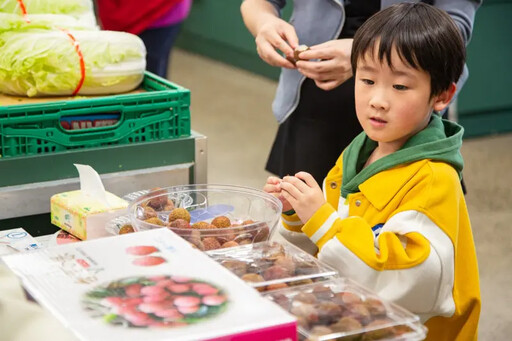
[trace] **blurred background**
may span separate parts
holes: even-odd
[[[156,72],[174,83],[191,90],[191,125],[195,136],[173,141],[171,149],[165,141],[152,144],[161,146],[158,152],[145,150],[142,143],[137,159],[131,156],[136,152],[108,154],[113,148],[96,149],[90,152],[77,150],[58,154],[48,165],[48,179],[42,179],[43,171],[25,171],[40,168],[22,163],[25,158],[4,158],[4,165],[17,165],[9,169],[24,169],[9,173],[2,169],[0,188],[16,189],[17,183],[8,182],[17,177],[38,181],[61,180],[72,189],[75,184],[63,180],[77,176],[66,155],[77,155],[83,163],[91,164],[100,174],[135,169],[138,179],[147,172],[143,168],[172,165],[183,158],[185,166],[176,168],[176,180],[195,178],[197,182],[218,183],[262,188],[269,173],[263,170],[278,127],[271,109],[280,69],[268,66],[257,55],[254,39],[243,24],[240,12],[241,0],[185,0],[179,10],[166,12],[165,19],[153,23],[149,30],[142,32],[136,27],[139,23],[135,18],[143,12],[125,16],[131,18],[135,26],[129,31],[142,37],[147,48],[155,48],[154,55],[161,57],[171,53],[163,65],[160,57],[154,63]],[[509,285],[512,281],[512,272],[509,265],[512,261],[512,237],[508,230],[512,216],[512,99],[510,92],[512,84],[512,36],[512,0],[485,0],[477,13],[471,42],[468,47],[467,60],[470,76],[455,104],[450,108],[450,115],[466,128],[462,152],[465,160],[464,177],[468,192],[466,198],[472,223],[480,271],[482,307],[479,329],[479,340],[508,340],[512,334],[512,295]],[[9,207],[25,210],[31,205],[5,199],[5,195],[1,205],[0,223],[2,229],[33,225],[38,227],[37,234],[50,234],[56,227],[51,225],[47,211],[34,211],[33,216],[17,217]],[[154,155],[168,155],[167,163],[157,164]],[[52,155],[37,155],[26,159],[39,162]],[[285,18],[290,16],[292,6],[288,5],[282,13]],[[191,174],[198,169],[201,162],[202,175]],[[117,17],[111,18],[114,23],[124,13],[116,13]],[[192,163],[196,162],[196,170],[191,171]],[[135,0],[123,2],[137,5]],[[41,220],[48,225],[44,231]],[[114,186],[114,180],[106,184]]]
[[[465,129],[463,152],[465,163],[464,175],[468,191],[466,198],[472,222],[480,270],[482,305],[479,334],[481,340],[508,340],[512,334],[512,295],[508,285],[512,282],[512,272],[509,266],[512,260],[512,237],[508,230],[512,217],[512,179],[509,172],[512,167],[512,98],[510,94],[512,74],[510,63],[512,59],[512,0],[486,0],[477,12],[472,39],[468,47],[468,64],[470,76],[459,97],[455,108],[458,121]],[[261,188],[269,174],[263,169],[278,126],[271,112],[271,105],[276,89],[279,70],[264,63],[257,55],[253,38],[243,24],[239,10],[240,0],[213,1],[197,0],[183,26],[173,53],[169,79],[191,90],[191,107],[192,129],[207,136],[207,182],[242,185]],[[289,15],[291,8],[286,8],[283,15]]]

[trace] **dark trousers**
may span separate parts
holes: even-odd
[[[143,41],[146,47],[147,53],[146,59],[147,63],[146,69],[151,72],[166,79],[167,76],[170,53],[181,27],[181,23],[170,25],[170,26],[148,29],[140,33],[139,36]]]
[[[299,104],[295,111],[280,125],[266,166],[266,170],[279,176],[292,175],[299,171],[305,171],[311,174],[320,185],[330,169],[334,166],[336,161],[346,147],[362,130],[355,113],[354,92],[354,77],[350,79],[331,91],[325,91],[318,88],[311,79],[306,79],[302,85]]]

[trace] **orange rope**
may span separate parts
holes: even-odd
[[[25,5],[23,1],[24,0],[17,0],[21,10],[24,20],[28,23],[30,23],[30,21],[28,17]]]
[[[82,52],[81,51],[79,43],[72,34],[68,31],[64,29],[59,29],[62,31],[71,39],[79,58],[80,68],[81,77],[77,86],[71,95],[75,96],[80,90],[84,82],[86,73],[85,70],[85,64]]]
[[[72,34],[68,31],[64,29],[59,29],[62,31],[71,39],[73,46],[74,46],[79,58],[80,68],[81,77],[77,86],[71,95],[75,96],[79,92],[84,82],[85,78],[85,64],[83,56],[78,42]],[[17,0],[21,10],[24,19],[27,23],[31,22],[28,16],[25,5],[23,0]]]

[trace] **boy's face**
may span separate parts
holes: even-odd
[[[378,142],[380,148],[390,152],[396,151],[412,136],[426,127],[429,121],[432,110],[441,110],[448,105],[455,90],[455,85],[450,89],[437,96],[430,97],[431,93],[430,75],[425,71],[416,69],[401,60],[397,53],[393,51],[391,58],[392,69],[387,62],[381,63],[376,56],[368,54],[358,60],[355,83],[355,100],[357,117],[364,130],[370,139]]]

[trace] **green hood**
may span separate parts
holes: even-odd
[[[424,129],[412,137],[403,145],[401,149],[376,161],[367,167],[363,169],[363,167],[372,152],[377,146],[377,142],[370,139],[364,132],[357,136],[347,148],[343,155],[343,173],[341,195],[346,198],[348,194],[359,192],[359,185],[377,173],[396,166],[424,159],[429,159],[437,161],[442,161],[450,164],[454,167],[461,177],[463,166],[463,160],[460,150],[462,144],[463,128],[456,123],[446,120],[442,120],[437,114],[433,114],[429,125]]]

